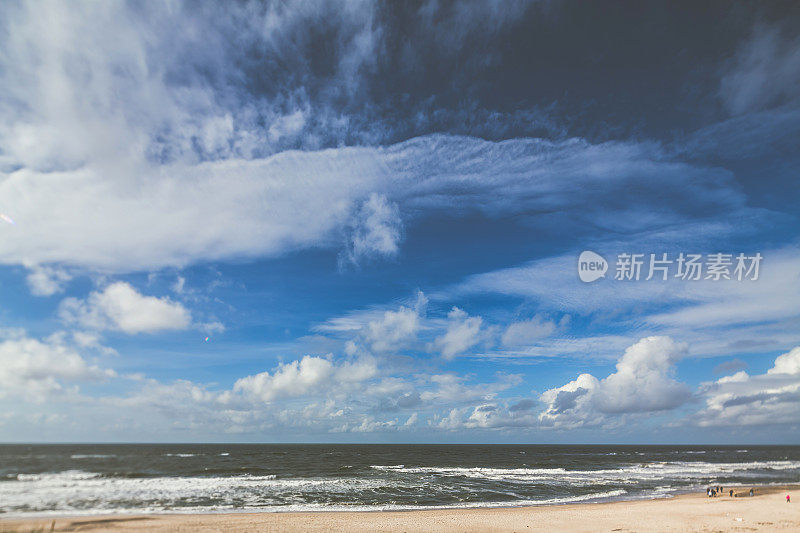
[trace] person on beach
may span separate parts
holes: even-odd
[[[790,496],[788,493],[786,496],[786,502],[789,503],[790,503]]]
[[[754,489],[751,488],[749,492],[749,496],[754,496]]]
[[[733,489],[730,489],[729,493],[730,497],[734,497],[734,493]]]

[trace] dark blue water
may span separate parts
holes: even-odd
[[[514,446],[447,445],[180,445],[0,445],[0,514],[70,514],[124,512],[183,512],[407,509],[441,507],[504,506],[595,501],[609,499],[662,497],[678,491],[700,489],[708,485],[800,483],[800,447],[796,446]]]

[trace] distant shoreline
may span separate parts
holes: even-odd
[[[695,492],[663,498],[585,503],[549,504],[505,507],[488,507],[395,511],[340,511],[211,513],[163,514],[121,514],[86,516],[60,516],[32,518],[0,518],[0,532],[47,531],[54,525],[53,531],[189,531],[220,530],[231,531],[274,530],[291,532],[340,530],[353,531],[487,531],[554,530],[570,532],[622,529],[627,530],[676,531],[728,530],[738,527],[759,531],[800,531],[800,485],[754,485],[755,496],[735,498],[728,496],[727,490],[748,491],[752,486],[727,486],[723,495],[711,499],[704,493]],[[787,492],[797,499],[788,505],[784,499]]]

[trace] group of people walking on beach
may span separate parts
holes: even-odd
[[[718,494],[722,494],[724,490],[722,486],[707,487],[707,497],[714,497],[718,495]],[[732,497],[739,496],[739,494],[735,494],[733,489],[729,489],[729,496]],[[754,490],[752,487],[749,491],[749,495],[750,497],[754,496]]]
[[[724,487],[720,486],[707,487],[707,497],[714,497],[718,495],[723,493],[723,488]],[[734,489],[729,489],[729,497],[738,497],[743,494],[738,493],[734,493]],[[750,488],[748,494],[752,498],[755,494],[754,488]],[[788,493],[785,498],[786,502],[789,503],[791,502],[790,496]]]

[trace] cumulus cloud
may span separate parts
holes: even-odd
[[[540,415],[540,420],[544,426],[552,426],[558,428],[567,428],[598,425],[604,421],[602,415],[598,413],[596,408],[593,404],[593,398],[600,385],[599,380],[590,374],[585,373],[580,375],[574,380],[560,387],[547,390],[538,398],[546,404],[546,409]]]
[[[474,382],[472,378],[453,374],[412,375],[392,373],[389,368],[379,368],[377,360],[368,356],[338,360],[332,356],[322,357],[308,355],[299,359],[279,364],[273,370],[239,378],[229,390],[183,379],[168,383],[139,376],[127,376],[136,387],[127,395],[102,397],[90,404],[84,404],[85,412],[95,413],[98,420],[124,420],[126,428],[134,427],[141,431],[153,431],[153,424],[168,431],[221,431],[238,434],[257,434],[262,431],[311,430],[320,434],[331,432],[368,432],[417,430],[425,423],[431,410],[452,407],[467,413],[470,404],[492,402],[500,392],[520,383],[520,376],[504,375],[492,382]]]
[[[58,293],[63,292],[66,283],[73,278],[67,271],[59,268],[46,266],[35,266],[30,268],[26,280],[32,294],[39,296],[51,296]]]
[[[538,425],[535,415],[524,410],[511,411],[507,406],[496,402],[479,404],[473,407],[468,407],[453,408],[443,416],[438,414],[431,418],[431,423],[439,428],[448,430],[481,429],[531,428]]]
[[[800,374],[800,347],[797,347],[789,352],[777,357],[774,363],[773,368],[769,369],[767,373],[776,375],[781,374],[788,374],[792,375],[796,374]]]
[[[470,317],[465,311],[457,307],[453,307],[448,314],[447,330],[445,334],[435,339],[434,346],[441,351],[443,357],[447,359],[451,359],[476,345],[481,339],[481,327],[483,323],[483,319],[479,316]]]
[[[705,400],[705,407],[690,422],[702,426],[732,426],[736,427],[793,424],[800,423],[800,345],[777,357],[773,365],[766,373],[752,376],[743,370],[713,382],[704,383],[701,387],[700,394]]]
[[[234,383],[233,391],[255,397],[265,402],[269,402],[279,398],[289,398],[307,395],[311,393],[322,394],[334,388],[368,380],[376,375],[377,368],[373,359],[362,359],[337,365],[325,358],[310,356],[304,356],[302,360],[280,365],[273,373],[265,372],[241,378]]]
[[[541,424],[559,427],[573,427],[597,425],[605,422],[608,416],[613,415],[662,411],[672,409],[686,403],[691,396],[687,386],[675,380],[673,376],[676,363],[685,356],[687,349],[685,344],[675,342],[670,337],[654,336],[645,338],[626,349],[616,366],[616,371],[600,381],[590,374],[582,374],[576,379],[561,387],[550,389],[542,394],[539,399],[546,404],[546,408],[540,415]]]
[[[549,389],[540,395],[537,402],[530,398],[524,398],[514,403],[499,401],[490,394],[474,400],[484,400],[476,405],[453,408],[444,416],[435,417],[433,422],[441,428],[450,430],[476,428],[496,429],[511,428],[540,428],[571,429],[583,427],[612,427],[620,425],[626,416],[670,410],[686,403],[692,397],[688,387],[673,378],[676,363],[686,355],[686,346],[667,337],[647,337],[628,347],[618,361],[614,372],[601,380],[586,372],[562,386]],[[545,408],[538,412],[534,408],[542,402]]]
[[[0,341],[0,397],[12,394],[21,396],[36,402],[42,402],[51,394],[73,391],[76,383],[102,380],[115,375],[113,371],[101,369],[88,363],[73,347],[66,343],[63,335],[54,335],[41,341],[21,333]]]
[[[94,330],[115,330],[130,334],[143,333],[152,333],[165,330],[187,329],[191,324],[191,314],[179,302],[175,302],[168,298],[160,298],[142,295],[128,283],[116,282],[107,286],[101,291],[92,292],[85,300],[70,297],[63,300],[59,308],[59,316],[66,322]]]
[[[520,376],[512,374],[502,375],[495,382],[485,383],[469,383],[465,377],[452,374],[435,374],[427,377],[426,381],[435,384],[435,388],[424,390],[419,395],[420,399],[427,404],[439,406],[451,404],[458,404],[473,403],[477,401],[488,401],[494,399],[499,392],[519,384],[521,380]]]
[[[419,316],[416,310],[402,307],[396,311],[386,311],[381,320],[374,320],[368,324],[364,337],[366,342],[370,343],[370,348],[376,352],[385,352],[395,349],[404,343],[415,338],[420,325]]]
[[[410,346],[417,340],[417,336],[424,324],[428,299],[423,292],[417,291],[414,300],[395,309],[373,309],[356,311],[340,317],[335,317],[313,327],[313,331],[328,334],[333,334],[346,337],[345,352],[352,355],[364,347],[373,353],[389,353]]]
[[[676,363],[685,356],[688,348],[685,343],[678,343],[667,337],[647,337],[627,349],[616,365],[616,372],[610,375],[602,381],[599,402],[600,410],[607,413],[648,412],[671,409],[685,403],[690,395],[687,387],[673,378]]]
[[[402,305],[397,311],[387,310],[380,319],[368,322],[363,332],[363,338],[374,352],[385,352],[395,350],[415,339],[421,325],[421,315],[424,311],[427,300],[420,291],[417,302],[414,308],[408,308]]]

